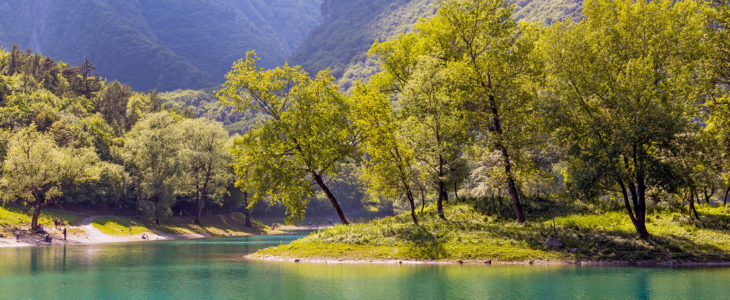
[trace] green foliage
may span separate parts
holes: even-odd
[[[229,194],[227,189],[233,182],[233,172],[230,165],[233,161],[228,149],[230,146],[228,134],[220,123],[216,123],[203,119],[187,119],[176,125],[174,134],[180,141],[177,157],[179,168],[178,175],[175,179],[175,193],[179,196],[188,197],[196,202],[196,223],[200,223],[200,216],[206,200],[221,207],[223,199]]]
[[[253,111],[239,111],[235,107],[224,105],[218,98],[215,91],[211,90],[176,90],[169,92],[161,93],[160,97],[167,109],[183,113],[192,112],[194,116],[217,121],[223,123],[224,127],[232,134],[244,134],[256,126],[264,119],[263,115],[257,113]]]
[[[98,162],[98,158],[93,150],[89,148],[80,148],[76,149],[57,146],[51,138],[30,128],[16,131],[10,140],[0,183],[0,187],[3,192],[3,201],[18,202],[34,207],[35,211],[32,223],[33,227],[37,224],[38,214],[41,208],[53,204],[61,198],[66,190],[76,183],[80,183],[90,180],[89,169]]]
[[[349,105],[337,88],[328,72],[319,72],[313,80],[300,68],[287,65],[270,70],[264,70],[257,67],[255,53],[249,52],[246,59],[236,63],[218,95],[225,104],[234,106],[239,110],[253,110],[267,117],[264,122],[235,141],[232,150],[236,162],[237,186],[249,192],[253,203],[269,197],[270,203],[284,203],[291,218],[299,219],[303,217],[309,198],[313,196],[312,181],[316,182],[327,195],[341,219],[345,219],[334,197],[326,186],[323,177],[336,176],[340,164],[354,156],[359,137],[353,125],[349,120]]]
[[[174,175],[179,172],[179,165],[177,159],[178,145],[180,141],[174,133],[176,123],[182,118],[168,112],[158,112],[150,115],[135,125],[125,136],[124,145],[120,152],[120,157],[129,173],[138,198],[138,209],[147,216],[152,217],[158,225],[160,218],[171,214],[170,207],[175,202],[174,188],[176,181]]]
[[[699,127],[692,123],[698,112],[696,105],[699,99],[706,99],[712,89],[707,71],[708,62],[708,35],[704,12],[708,9],[699,1],[619,1],[597,0],[586,2],[581,23],[563,22],[550,28],[542,43],[550,81],[550,93],[558,96],[552,101],[564,109],[553,119],[559,123],[557,136],[575,159],[569,160],[568,185],[574,184],[582,190],[621,189],[626,202],[626,207],[640,234],[647,235],[643,228],[647,187],[663,188],[671,191],[681,183],[681,175],[670,161],[684,141],[681,137],[692,134]],[[631,206],[627,194],[631,194]]]

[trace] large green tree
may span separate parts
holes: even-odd
[[[152,113],[136,124],[124,137],[124,146],[119,153],[126,169],[130,174],[130,183],[136,194],[138,209],[144,214],[151,217],[159,225],[160,218],[171,214],[171,207],[176,200],[175,193],[175,187],[176,175],[179,171],[178,153],[181,142],[175,132],[175,126],[181,120],[180,116],[167,112]]]
[[[350,105],[334,83],[334,78],[325,71],[318,73],[313,79],[299,67],[285,66],[270,70],[264,70],[256,66],[257,58],[254,52],[248,52],[245,59],[235,63],[218,95],[225,104],[232,105],[241,110],[252,110],[265,116],[266,120],[235,141],[232,151],[236,161],[235,167],[238,178],[237,185],[250,193],[253,202],[269,197],[270,201],[283,203],[291,217],[302,218],[309,199],[313,194],[312,185],[316,184],[325,194],[343,224],[350,224],[335,196],[327,185],[327,178],[338,175],[339,165],[355,155],[360,137],[353,123],[349,119]]]
[[[124,85],[117,81],[115,81],[106,86],[100,93],[96,104],[96,108],[102,115],[107,122],[114,130],[117,136],[121,136],[124,132],[125,128],[127,125],[127,106],[129,98],[134,94],[129,86]]]
[[[716,0],[711,11],[711,23],[714,30],[712,35],[715,47],[712,52],[715,56],[716,75],[718,91],[717,95],[707,103],[709,117],[706,132],[715,137],[719,147],[719,157],[716,158],[719,164],[721,183],[724,184],[723,204],[726,205],[730,194],[730,0]]]
[[[85,182],[91,178],[89,170],[100,160],[92,148],[76,149],[56,146],[52,138],[37,131],[31,127],[17,130],[11,138],[9,144],[0,186],[3,192],[3,200],[18,201],[34,209],[31,226],[34,230],[38,223],[38,218],[42,208],[53,204],[60,200],[67,189],[77,183]]]
[[[670,190],[679,183],[677,169],[669,160],[675,153],[682,136],[697,131],[697,126],[691,122],[696,115],[696,103],[704,100],[708,89],[706,72],[707,66],[707,28],[704,15],[705,5],[699,1],[591,0],[584,3],[583,19],[578,23],[567,22],[554,25],[545,36],[543,46],[554,99],[564,108],[558,133],[569,149],[571,157],[568,181],[576,183],[589,190],[604,189],[619,190],[630,218],[640,236],[645,239],[649,234],[646,228],[647,190],[652,187],[662,187]]]
[[[200,225],[200,218],[206,201],[210,200],[216,203],[220,204],[224,198],[228,194],[227,187],[233,183],[233,173],[229,165],[233,162],[228,147],[228,134],[221,124],[204,119],[186,119],[175,126],[175,133],[179,141],[179,147],[178,154],[179,166],[176,184],[176,195],[189,196],[194,200],[196,208],[195,213],[195,223]]]
[[[381,92],[381,87],[373,84],[366,86],[362,84],[356,84],[352,97],[356,106],[355,113],[358,126],[366,137],[360,145],[368,157],[363,166],[364,170],[362,176],[368,183],[369,188],[379,194],[392,198],[405,197],[409,204],[412,219],[415,225],[419,223],[415,212],[415,195],[419,182],[419,175],[414,154],[414,148],[410,146],[404,136],[405,132],[400,128],[394,115],[394,110],[390,102],[390,98]]]
[[[525,26],[519,26],[512,18],[512,6],[507,4],[502,0],[446,0],[441,2],[437,15],[427,22],[420,24],[417,28],[434,43],[436,57],[447,61],[451,78],[460,90],[459,99],[472,123],[475,140],[482,145],[486,153],[496,152],[501,158],[506,187],[512,199],[518,222],[524,222],[525,218],[522,206],[520,189],[516,173],[525,166],[521,162],[521,157],[528,146],[539,142],[539,136],[533,133],[535,96],[533,82],[540,69],[532,55],[534,46],[533,30]]]
[[[452,69],[448,68],[448,61],[443,59],[443,51],[438,46],[438,41],[420,31],[382,43],[376,43],[370,52],[380,60],[383,71],[371,78],[371,82],[394,101],[394,122],[401,134],[413,151],[414,159],[418,162],[421,172],[437,193],[437,214],[444,219],[443,202],[448,200],[447,183],[458,177],[451,175],[452,170],[457,170],[456,166],[460,161],[462,150],[468,136],[463,112],[458,102],[458,90],[454,81]],[[419,28],[439,25],[428,23],[420,24]]]

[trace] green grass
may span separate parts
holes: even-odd
[[[102,217],[94,219],[91,225],[98,229],[105,234],[109,235],[118,236],[128,236],[129,232],[130,224],[132,227],[132,234],[136,235],[145,232],[152,232],[152,230],[143,223],[130,218],[122,217]]]
[[[30,227],[33,211],[29,208],[9,206],[0,207],[0,228],[17,227]],[[63,224],[73,226],[79,224],[83,218],[83,216],[71,213],[52,210],[41,210],[38,222],[46,226],[52,226],[54,218],[59,218]]]
[[[239,213],[230,213],[232,214],[202,216],[201,221],[202,225],[195,224],[192,217],[174,217],[165,219],[162,224],[158,225],[126,217],[106,217],[96,218],[91,225],[108,235],[123,236],[129,235],[129,226],[132,225],[132,230],[133,234],[140,234],[144,232],[159,232],[180,235],[193,235],[197,234],[215,236],[225,236],[234,235],[236,236],[265,233],[263,229],[257,226],[249,227],[245,227],[245,220],[243,214]]]
[[[428,207],[424,214],[419,214],[421,226],[413,225],[407,214],[372,221],[364,224],[340,225],[313,234],[290,244],[264,249],[254,255],[261,256],[267,255],[302,258],[349,259],[365,260],[370,259],[477,260],[516,261],[539,260],[557,261],[576,260],[659,260],[717,261],[730,259],[730,233],[725,227],[730,219],[730,209],[702,207],[699,212],[705,216],[702,223],[690,219],[685,212],[658,211],[649,215],[647,227],[653,238],[647,241],[638,238],[628,217],[623,211],[591,212],[595,208],[583,206],[569,206],[546,202],[545,207],[552,207],[556,215],[557,238],[566,244],[561,250],[552,250],[545,247],[544,242],[554,235],[551,216],[531,212],[529,221],[522,224],[490,214],[478,205],[461,203],[446,206],[447,222],[437,219],[434,207]]]

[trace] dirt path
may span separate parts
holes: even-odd
[[[121,239],[118,237],[111,236],[103,233],[92,225],[94,219],[99,218],[104,216],[90,216],[83,219],[78,227],[79,229],[83,230],[86,234],[88,240],[93,241],[97,243],[104,243],[117,242]]]

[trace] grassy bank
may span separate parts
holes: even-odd
[[[0,231],[6,230],[10,230],[14,228],[29,228],[31,223],[33,211],[29,208],[9,206],[0,206]],[[57,218],[61,220],[64,225],[73,226],[78,225],[84,217],[80,215],[68,212],[64,212],[53,210],[42,210],[38,220],[38,223],[50,228],[54,224],[53,220]]]
[[[730,260],[730,232],[727,225],[730,220],[730,209],[725,208],[701,207],[699,212],[704,216],[702,222],[698,222],[677,211],[653,211],[648,218],[648,228],[653,237],[647,241],[638,239],[627,215],[622,211],[607,211],[595,212],[597,208],[585,206],[562,206],[557,203],[545,203],[553,208],[541,211],[553,211],[555,225],[554,229],[552,215],[531,215],[531,219],[523,225],[506,218],[500,218],[475,205],[461,203],[446,206],[447,222],[437,218],[434,207],[429,207],[420,216],[420,227],[413,224],[407,214],[372,221],[364,224],[342,225],[320,231],[290,244],[264,249],[255,253],[255,257],[273,256],[277,257],[360,260],[376,259],[381,260],[401,259],[422,260],[472,260],[519,261],[537,260],[558,261],[587,260],[637,260],[660,261],[674,260],[693,261],[719,261]],[[562,248],[552,249],[545,246],[545,241],[554,236],[565,244]]]
[[[177,235],[225,236],[239,236],[266,233],[267,228],[259,224],[255,224],[251,227],[245,226],[245,217],[240,213],[229,213],[231,214],[202,216],[201,219],[201,225],[195,224],[192,217],[174,217],[166,219],[163,223],[159,225],[133,218],[116,216],[110,217],[102,217],[94,219],[92,225],[107,235],[120,236],[124,236],[129,235],[129,229],[131,224],[133,234],[140,234],[144,232],[154,232]]]

